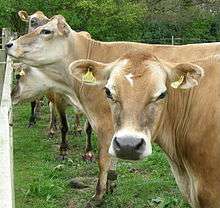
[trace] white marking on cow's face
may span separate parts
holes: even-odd
[[[149,68],[149,69],[152,73],[152,75],[156,77],[157,81],[154,87],[154,88],[153,92],[154,91],[152,96],[155,98],[157,98],[159,95],[167,90],[166,85],[166,83],[167,75],[163,69],[162,69],[160,64],[156,62],[157,63],[152,63],[148,64]]]
[[[142,159],[152,154],[151,136],[150,131],[147,130],[147,132],[140,132],[135,130],[131,127],[127,127],[122,129],[121,129],[114,134],[112,139],[111,144],[108,151],[110,155],[116,157],[116,155],[113,144],[113,141],[115,137],[119,138],[124,137],[124,138],[128,137],[139,138],[143,138],[146,143],[146,147],[140,156],[140,159]]]
[[[109,79],[106,85],[107,88],[112,92],[114,92],[114,87],[115,77],[119,74],[121,70],[123,70],[126,65],[127,65],[128,61],[127,59],[123,59],[123,60],[118,61],[116,65],[113,66],[113,70],[112,71]]]
[[[125,76],[126,80],[127,79],[131,86],[133,86],[133,81],[132,77],[133,79],[133,75],[134,74],[130,73],[126,75]]]

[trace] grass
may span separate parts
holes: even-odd
[[[82,160],[82,158],[85,142],[85,135],[77,136],[68,135],[68,138],[71,149],[69,155],[69,161],[61,162],[56,159],[58,153],[59,131],[54,139],[48,141],[47,134],[47,129],[49,118],[46,101],[41,113],[41,118],[33,129],[27,129],[27,124],[30,108],[29,104],[24,104],[16,106],[13,111],[14,115],[14,160],[16,208],[84,208],[86,203],[94,193],[96,180],[98,172],[97,162],[87,162]],[[106,208],[185,208],[189,207],[180,194],[170,170],[168,163],[158,146],[154,146],[153,154],[148,158],[139,162],[131,162],[119,161],[117,167],[118,177],[117,186],[112,194],[107,194],[101,207]],[[69,180],[76,178],[89,185],[89,188],[81,189],[74,189],[69,186]],[[74,113],[69,109],[68,119],[70,124],[70,128],[73,128]],[[96,139],[93,135],[93,146],[96,147]],[[97,157],[97,149],[95,151]]]

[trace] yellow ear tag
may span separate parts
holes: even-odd
[[[95,83],[96,81],[96,79],[93,74],[88,67],[88,71],[82,76],[82,81],[84,82],[91,83]]]
[[[22,69],[19,74],[20,76],[24,76],[25,74],[24,70]]]
[[[183,75],[181,76],[180,77],[178,80],[171,83],[171,87],[175,88],[176,89],[181,85],[184,80],[184,76]]]

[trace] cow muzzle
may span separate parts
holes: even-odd
[[[18,94],[18,93],[15,92],[15,89],[13,89],[11,93],[11,96],[12,104],[15,105],[19,103],[20,97]]]
[[[113,138],[109,151],[109,153],[113,156],[115,156],[121,159],[130,160],[138,160],[143,158],[147,156],[152,153],[152,148],[150,142],[146,142],[147,138],[141,135],[128,135],[130,134],[124,135],[120,135],[120,136],[116,134]]]
[[[5,49],[7,50],[13,47],[13,43],[11,42],[7,42],[9,43],[5,44]]]
[[[4,47],[5,47],[5,51],[7,55],[11,56],[12,59],[15,60],[20,58],[23,57],[24,53],[23,50],[19,49],[18,49],[16,41],[10,40],[12,41],[8,41],[10,42],[6,43]]]

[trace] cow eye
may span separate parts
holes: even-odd
[[[53,33],[52,32],[51,30],[50,30],[45,29],[41,30],[40,34],[48,35]]]
[[[113,99],[113,98],[110,90],[106,87],[104,88],[107,98],[114,100]]]
[[[38,20],[36,18],[32,18],[31,21],[31,26],[33,27],[37,27],[38,25]]]
[[[159,100],[165,98],[167,94],[167,91],[166,91],[162,93],[158,96],[157,100]]]

